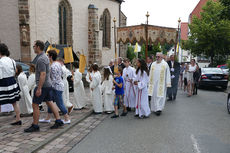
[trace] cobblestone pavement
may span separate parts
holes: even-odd
[[[91,116],[84,120],[73,128],[72,128],[67,132],[62,135],[58,138],[54,140],[37,152],[39,153],[65,153],[69,151],[75,146],[82,140],[95,128],[109,115],[91,115]]]
[[[54,136],[63,131],[66,129],[69,129],[72,123],[76,122],[82,118],[86,117],[86,115],[89,115],[91,111],[92,113],[92,108],[89,96],[89,89],[86,89],[87,101],[87,106],[85,109],[79,110],[74,110],[71,114],[70,116],[71,120],[71,124],[69,125],[65,125],[62,127],[58,129],[52,129],[51,131],[50,127],[54,124],[55,119],[53,118],[51,119],[51,123],[41,123],[39,124],[40,128],[40,132],[28,133],[24,133],[24,129],[30,126],[32,122],[32,117],[25,117],[21,118],[23,124],[20,126],[13,126],[9,124],[15,121],[15,115],[14,113],[10,113],[7,115],[0,115],[0,152],[8,153],[9,152],[16,152],[20,153],[31,152],[35,148]],[[93,122],[91,128],[97,124],[98,123],[97,121],[94,123],[97,117],[94,119],[89,118],[86,121],[90,120],[89,124]],[[81,128],[82,124],[84,125],[84,121],[74,129],[82,131],[85,126],[82,127]],[[40,118],[44,118],[47,114],[46,111],[40,113]],[[70,93],[70,101],[74,100],[73,99],[73,93]],[[89,129],[79,136],[78,139],[82,137],[90,128]],[[54,142],[62,140],[62,139],[57,138]],[[47,110],[45,103],[44,104],[45,110]],[[69,134],[65,133],[64,137]],[[81,127],[79,130],[77,127]],[[76,132],[74,136],[78,136],[76,134]],[[71,138],[73,138],[73,135],[71,135]],[[60,117],[63,118],[63,116]]]

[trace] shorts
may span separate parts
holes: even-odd
[[[114,106],[118,106],[119,104],[123,106],[124,104],[124,95],[115,95],[114,102]]]
[[[53,88],[51,87],[44,87],[41,89],[42,91],[41,95],[38,97],[36,96],[37,86],[34,90],[33,103],[37,104],[41,104],[43,102],[48,102],[53,101]]]
[[[187,86],[187,78],[184,78],[184,85]]]

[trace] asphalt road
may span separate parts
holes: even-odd
[[[227,112],[226,105],[227,94],[218,89],[211,90],[210,88],[198,91],[198,95],[191,97],[187,97],[183,91],[179,90],[177,100],[172,103],[167,102],[165,109],[159,118],[152,114],[149,119],[138,119],[134,117],[134,112],[130,113],[125,117],[121,117],[117,119],[112,119],[109,117],[105,120],[92,132],[76,146],[72,149],[71,153],[230,153],[230,116]]]

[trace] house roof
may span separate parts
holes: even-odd
[[[200,13],[202,12],[202,9],[204,5],[209,1],[207,0],[200,0],[199,2],[190,14],[189,18],[189,22],[193,21],[192,20],[192,18],[194,15],[198,17],[199,19],[201,17]],[[215,1],[217,0],[213,0]]]
[[[182,22],[181,25],[181,40],[187,40],[188,38],[188,22]]]

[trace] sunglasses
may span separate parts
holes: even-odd
[[[156,56],[156,58],[160,58],[162,56]]]

